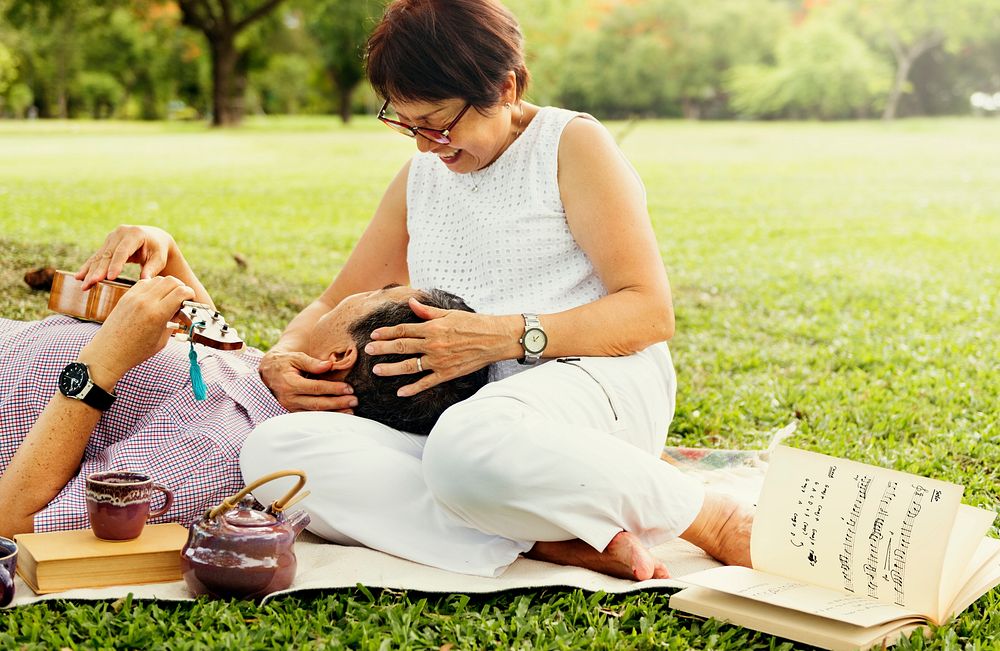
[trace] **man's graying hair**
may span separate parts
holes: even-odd
[[[375,329],[407,323],[416,323],[424,321],[412,311],[407,302],[387,302],[350,325],[350,333],[358,349],[358,359],[344,381],[351,385],[359,399],[359,404],[354,409],[354,415],[375,420],[395,429],[417,434],[428,434],[439,417],[450,406],[471,396],[488,382],[488,367],[480,369],[470,374],[444,382],[410,397],[396,396],[398,390],[430,372],[392,376],[376,376],[372,370],[376,364],[399,362],[414,356],[397,354],[371,355],[364,353],[364,348],[371,340],[370,335]],[[417,297],[423,304],[443,309],[474,312],[461,298],[443,290],[433,289],[419,292]]]

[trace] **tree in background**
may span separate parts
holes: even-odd
[[[341,119],[345,123],[349,122],[352,112],[352,98],[355,90],[364,78],[364,47],[369,34],[384,10],[386,0],[309,0],[302,3],[303,19],[307,30],[317,44],[328,76],[337,94]]]
[[[250,0],[176,0],[182,12],[182,24],[201,31],[208,42],[212,68],[212,125],[217,126],[234,126],[241,122],[245,112],[244,95],[246,89],[247,73],[243,50],[238,47],[237,37],[254,23],[270,13],[285,0],[261,0],[251,4]]]
[[[507,0],[503,3],[517,16],[525,39],[526,59],[531,75],[527,96],[532,102],[547,105],[560,102],[559,90],[565,77],[571,46],[581,38],[593,33],[612,7],[606,0],[567,0],[549,1],[529,0]]]
[[[775,63],[771,65],[747,65],[735,67],[729,74],[728,86],[731,93],[731,107],[740,114],[750,117],[832,118],[866,117],[883,106],[888,89],[889,66],[867,47],[866,43],[833,20],[813,16],[789,32],[779,41]]]
[[[941,48],[933,49],[914,63],[910,76],[912,91],[903,95],[900,100],[898,115],[929,115],[960,114],[969,111],[971,92],[984,92],[991,95],[1000,91],[1000,29],[989,40],[968,45],[953,53]]]
[[[70,118],[72,89],[83,67],[84,53],[83,43],[88,35],[105,21],[109,11],[116,3],[111,0],[96,5],[88,0],[12,0],[6,8],[6,17],[19,32],[14,42],[24,64],[21,72],[32,91],[42,117]]]
[[[0,94],[4,94],[13,83],[17,76],[17,65],[13,54],[0,41]]]
[[[560,99],[567,105],[616,116],[635,114],[681,114],[696,119],[707,112],[722,113],[726,104],[726,71],[734,65],[756,63],[771,58],[775,35],[789,22],[787,4],[773,0],[705,0],[697,4],[682,0],[649,0],[645,2],[626,2],[615,5],[596,26],[581,33],[567,53],[560,88]]]
[[[97,94],[111,100],[117,93],[118,117],[138,117],[144,119],[164,118],[164,109],[168,102],[181,94],[182,81],[197,76],[197,65],[192,63],[201,53],[195,35],[180,29],[180,10],[174,2],[135,1],[112,9],[105,20],[92,31],[84,46],[85,83],[81,89],[89,106],[93,103],[96,83]],[[119,93],[112,90],[112,80],[121,88]],[[111,79],[100,80],[102,75],[109,75]]]
[[[157,119],[164,117],[167,102],[181,97],[195,101],[203,94],[198,78],[201,53],[194,34],[179,29],[180,12],[176,4],[168,0],[106,0],[100,3],[77,0],[11,0],[0,8],[0,15],[8,19],[7,27],[0,26],[3,39],[21,62],[17,82],[8,93],[8,106],[19,116],[34,101],[41,117],[73,117],[80,114],[103,117]]]
[[[943,47],[952,52],[968,45],[986,40],[1000,31],[1000,4],[995,0],[840,0],[830,3],[830,9],[837,12],[845,23],[853,27],[875,47],[888,51],[891,55],[895,68],[890,91],[882,114],[883,119],[893,119],[896,115],[900,99],[909,86],[911,72],[915,61],[936,48]]]
[[[605,118],[635,116],[717,118],[735,115],[778,117],[836,117],[955,114],[968,112],[972,92],[1000,92],[1000,0],[578,0],[504,0],[521,21],[533,81],[527,95],[530,101],[587,110]],[[0,0],[0,85],[0,117],[198,118],[211,113],[216,124],[234,123],[246,111],[277,113],[339,113],[347,121],[363,85],[362,45],[386,0],[267,0]],[[179,29],[183,23],[202,25],[195,30]]]
[[[10,41],[14,36],[13,32],[5,27],[0,21],[0,111],[4,110],[4,105],[11,105],[11,98],[9,92],[12,86],[14,86],[18,78],[18,62],[14,53],[4,45],[4,41]],[[4,0],[0,0],[0,17],[6,9]]]

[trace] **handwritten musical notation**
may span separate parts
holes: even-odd
[[[797,548],[804,548],[810,565],[815,566],[819,559],[816,550],[817,533],[820,525],[826,496],[831,484],[806,477],[799,488],[799,494],[797,502],[798,507],[790,516],[790,544]]]
[[[945,565],[927,565],[927,559],[945,557],[951,541],[941,533],[954,526],[961,501],[962,487],[950,483],[791,448],[779,447],[771,461],[755,520],[751,548],[755,568],[780,568],[779,575],[802,580],[866,600],[874,599],[900,607],[935,613],[941,607],[939,589]],[[961,562],[954,561],[948,571],[961,572]]]

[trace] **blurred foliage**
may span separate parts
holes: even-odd
[[[724,80],[726,71],[735,65],[760,62],[770,57],[774,35],[782,31],[787,20],[787,10],[772,0],[704,0],[697,4],[682,0],[650,0],[640,3],[622,3],[608,13],[595,30],[587,31],[568,52],[560,87],[560,95],[568,105],[583,107],[606,116],[651,115],[682,112],[687,118],[724,111],[726,102]]]
[[[17,65],[15,60],[9,49],[0,42],[0,92],[6,91],[12,84],[17,75]]]
[[[830,20],[812,19],[798,29],[789,31],[778,43],[775,65],[750,65],[733,68],[729,78],[732,108],[742,114],[758,116],[799,118],[806,117],[833,118],[869,117],[878,105],[884,102],[889,89],[890,67],[869,49],[862,40]]]
[[[1000,1],[987,0],[704,0],[507,0],[521,21],[532,78],[526,97],[532,102],[567,106],[605,117],[657,116],[839,119],[843,118],[968,112],[972,92],[1000,92]],[[190,0],[0,0],[0,116],[78,117],[140,119],[210,117],[213,104],[213,38],[184,20]],[[251,114],[339,114],[345,122],[354,113],[378,107],[363,77],[363,44],[387,0],[286,0],[237,32],[231,45],[238,54],[232,91]],[[231,2],[237,19],[271,3],[264,0],[198,0],[203,8]]]
[[[354,91],[364,79],[363,57],[366,40],[384,10],[386,0],[314,0],[301,3],[306,31],[317,43],[324,70],[336,91],[341,116],[344,122],[349,121],[352,111],[352,99]]]

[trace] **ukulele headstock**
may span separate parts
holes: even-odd
[[[173,336],[187,340],[189,332],[192,340],[210,347],[223,350],[239,350],[243,348],[243,342],[240,338],[236,329],[228,325],[223,315],[212,307],[208,305],[186,300],[175,318],[180,326],[178,333]]]

